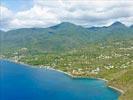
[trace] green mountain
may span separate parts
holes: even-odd
[[[28,49],[36,52],[39,51],[64,51],[76,48],[80,48],[89,44],[99,42],[103,42],[107,40],[116,40],[121,39],[121,40],[133,37],[133,31],[131,28],[127,27],[123,24],[119,22],[116,22],[111,25],[112,26],[106,27],[102,27],[84,28],[85,27],[75,25],[71,23],[65,22],[62,23],[51,27],[45,28],[24,28],[13,30],[8,31],[6,32],[0,31],[1,41],[1,50],[2,52],[16,49],[21,48],[28,48]]]
[[[107,40],[108,39],[123,39],[121,40],[132,37],[133,35],[133,31],[128,27],[127,27],[123,24],[119,22],[116,22],[111,25],[107,27],[103,26],[105,27],[97,27],[89,28],[87,29],[92,31],[90,32],[94,32],[94,30],[97,36],[98,34],[98,36]]]

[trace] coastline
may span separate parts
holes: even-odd
[[[108,87],[118,91],[122,94],[124,94],[124,91],[120,89],[109,85]]]
[[[106,82],[107,86],[108,87],[117,91],[121,93],[119,94],[124,94],[124,91],[116,87],[109,85],[108,84],[109,81],[103,78],[90,77],[80,76],[75,76],[67,72],[65,72],[61,70],[52,68],[52,67],[47,68],[46,66],[38,66],[43,69],[53,70],[64,74],[72,78],[91,78],[104,81]],[[0,57],[0,60],[3,60],[11,62],[18,64],[19,64],[29,67],[36,68],[37,66],[26,64],[22,62],[18,62],[10,59],[1,59]]]
[[[99,78],[91,77],[90,78],[91,78],[104,81],[106,82],[107,86],[108,87],[117,91],[121,93],[122,94],[124,94],[124,91],[116,87],[114,87],[110,85],[108,85],[108,83],[109,81],[103,78]],[[89,78],[89,77],[79,76],[74,76],[69,73],[65,72],[61,70],[50,68],[47,69],[57,71],[59,72],[69,76],[72,78]]]

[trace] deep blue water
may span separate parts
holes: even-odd
[[[68,76],[63,74],[56,71],[44,69],[28,67],[28,66],[17,64],[12,62],[0,60],[0,75],[1,73],[0,82],[0,100],[117,100],[120,94],[120,93],[112,89],[107,87],[104,81],[93,79],[85,79],[87,78],[81,79],[82,78],[77,79],[73,79]]]

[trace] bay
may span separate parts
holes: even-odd
[[[0,75],[1,73],[0,82],[0,96],[1,100],[118,100],[120,93],[117,91],[108,87],[107,86],[105,82],[106,81],[96,79],[88,78],[78,78],[76,79],[64,74],[57,71],[41,68],[35,68],[20,64],[15,63],[13,62],[2,60],[0,60]]]

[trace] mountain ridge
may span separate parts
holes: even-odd
[[[122,25],[120,26],[129,27],[124,24],[118,21],[117,21],[113,23],[108,26],[104,26],[98,27],[94,26],[90,27],[83,27],[82,25],[78,25],[68,22],[62,22],[58,24],[48,27],[43,28],[41,27],[25,28],[12,29],[7,31],[0,30],[0,32],[6,32],[15,30],[26,29],[40,29],[53,28],[61,26],[77,26],[89,29],[91,29],[95,28],[93,29],[98,28],[109,28],[107,27]],[[131,27],[133,27],[133,25],[128,26]]]
[[[103,42],[107,40],[121,40],[131,38],[133,37],[133,32],[132,28],[127,27],[121,23],[119,22],[114,23],[107,27],[93,28],[85,28],[81,26],[77,25],[68,22],[64,22],[57,25],[51,27],[45,28],[24,28],[13,30],[12,30],[5,32],[0,32],[2,38],[1,41],[3,45],[2,46],[3,51],[6,50],[20,48],[25,47],[30,49],[33,50],[33,49],[45,51],[62,51],[76,48],[80,48],[83,46],[90,45],[88,44],[99,42]]]

